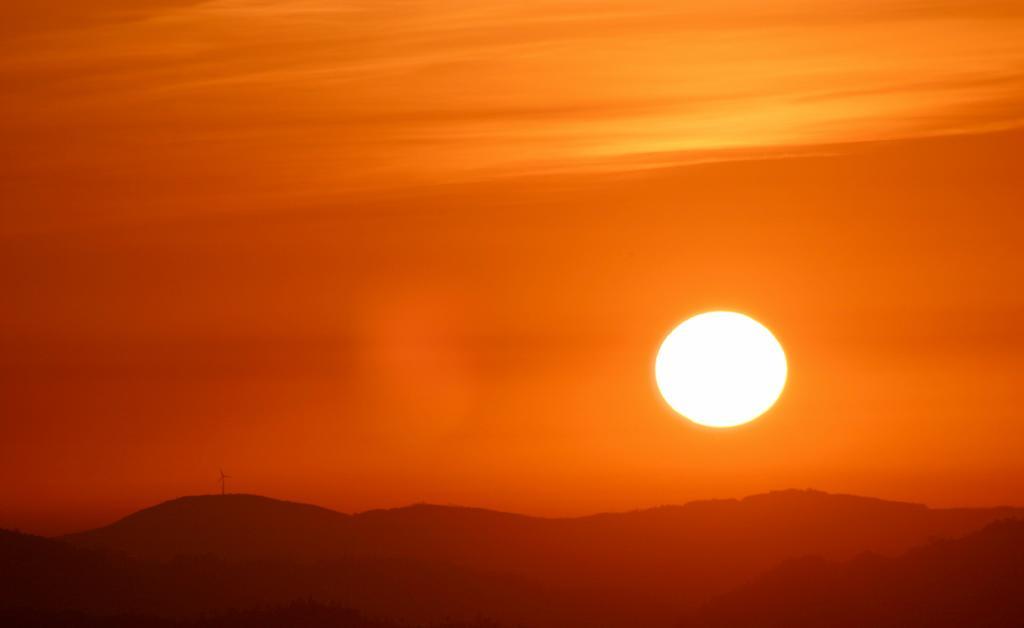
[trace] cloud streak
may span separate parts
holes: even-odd
[[[1018,4],[996,0],[977,2],[738,0],[711,4],[649,0],[629,4],[551,0],[523,2],[300,2],[159,0],[142,4],[109,0],[69,11],[44,11],[45,5],[18,1],[6,27],[21,34],[0,63],[0,127],[9,143],[0,189],[23,204],[43,223],[74,217],[63,196],[40,182],[60,177],[74,194],[88,194],[93,215],[164,211],[159,205],[220,208],[357,198],[374,190],[530,173],[605,170],[641,164],[693,161],[692,155],[759,150],[1009,128],[1019,124],[1024,50],[1019,38],[1024,16]]]

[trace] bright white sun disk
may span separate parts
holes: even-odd
[[[733,312],[715,311],[694,316],[675,328],[663,342],[657,356],[655,367],[656,382],[663,397],[674,410],[696,423],[713,427],[730,427],[749,422],[764,413],[776,402],[784,387],[787,375],[787,361],[782,347],[770,331],[752,318]]]

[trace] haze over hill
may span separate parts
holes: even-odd
[[[366,591],[363,609],[395,611],[401,618],[418,620],[444,617],[444,609],[553,626],[583,612],[590,624],[627,625],[639,621],[663,625],[687,609],[732,589],[788,558],[810,555],[841,561],[866,551],[892,556],[933,539],[961,537],[996,520],[1024,514],[1019,509],[932,509],[921,505],[809,491],[782,491],[733,500],[704,501],[631,512],[553,519],[450,506],[420,505],[348,515],[313,506],[248,495],[182,497],[133,514],[109,526],[64,537],[72,546],[121,554],[137,560],[180,563],[184,557],[206,556],[237,564],[266,561],[291,565],[289,592],[300,593],[294,582],[307,582],[330,600],[355,587]],[[425,582],[430,592],[421,603],[401,605],[397,600],[412,597]],[[404,581],[380,579],[382,570],[417,575]]]

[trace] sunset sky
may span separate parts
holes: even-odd
[[[311,502],[346,511],[430,501],[547,515],[580,514],[805,487],[946,505],[1024,504],[1024,158],[1024,4],[1016,0],[517,0],[210,0],[7,0],[0,33],[0,525],[47,534],[82,529],[177,495],[215,492],[219,467],[233,476],[228,489]],[[672,413],[654,388],[653,358],[664,335],[688,316],[716,308],[744,312],[768,326],[787,350],[790,382],[776,407],[754,423],[730,430],[701,429]]]

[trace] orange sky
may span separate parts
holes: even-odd
[[[95,524],[163,498],[215,490],[220,465],[236,478],[234,488],[351,510],[419,501],[450,502],[545,514],[581,513],[801,486],[947,504],[1022,503],[1024,418],[1019,408],[1024,382],[1024,214],[1020,212],[1024,106],[1024,4],[998,0],[826,0],[429,2],[417,1],[104,0],[70,8],[55,0],[15,0],[0,31],[0,288],[0,525],[50,533]],[[789,353],[791,380],[778,406],[759,421],[728,432],[700,429],[676,418],[653,390],[652,358],[663,335],[684,318],[707,309],[741,310],[770,326]]]

